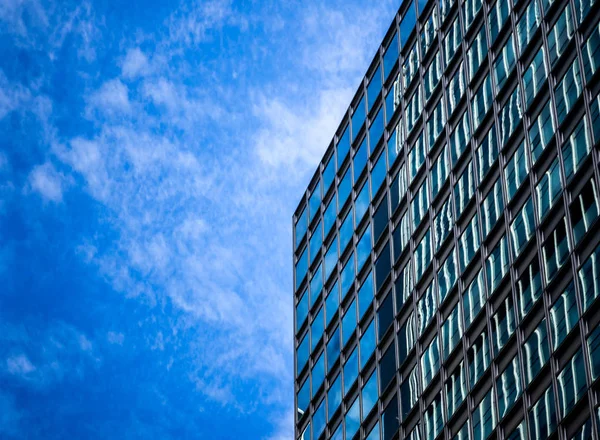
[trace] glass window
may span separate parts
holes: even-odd
[[[335,271],[338,256],[337,241],[337,237],[334,237],[332,242],[326,253],[325,258],[325,268],[326,280],[330,278],[331,273]]]
[[[367,362],[371,357],[375,350],[376,346],[376,341],[374,321],[373,319],[364,332],[360,339],[359,345],[360,351],[360,367],[362,371]]]
[[[481,310],[486,300],[486,295],[483,277],[483,271],[480,269],[477,275],[467,288],[463,294],[463,307],[465,318],[465,324],[467,329]]]
[[[493,293],[500,283],[500,282],[508,271],[509,262],[508,255],[508,248],[506,238],[504,235],[491,252],[486,261],[487,281],[487,290],[489,294]]]
[[[458,179],[454,189],[454,195],[456,206],[457,218],[459,218],[474,194],[475,184],[472,167],[472,162],[470,161],[462,174]]]
[[[307,210],[305,207],[302,212],[298,218],[295,227],[295,248],[299,245],[307,230],[308,223],[307,220]]]
[[[449,197],[441,207],[439,211],[434,220],[434,233],[433,231],[434,239],[434,251],[437,252],[444,241],[452,229],[454,223],[452,213],[452,207],[451,200]]]
[[[550,323],[550,330],[552,338],[553,349],[556,350],[564,340],[569,332],[573,329],[579,318],[575,295],[575,287],[573,281],[569,285],[551,308],[549,317]]]
[[[545,242],[543,246],[543,253],[546,272],[546,280],[549,284],[550,281],[567,260],[569,255],[569,248],[566,231],[566,218],[563,219]]]
[[[448,411],[448,418],[450,418],[463,402],[467,394],[467,387],[465,370],[463,361],[461,361],[452,374],[449,374],[449,378],[446,382],[445,387],[447,397]]]
[[[301,328],[305,321],[308,316],[308,292],[305,290],[303,294],[296,307],[296,332]]]
[[[345,314],[342,320],[342,327],[343,345],[345,346],[350,338],[354,333],[357,323],[356,309],[356,305],[355,301],[352,301]]]
[[[488,342],[485,330],[480,336],[475,339],[472,345],[469,349],[467,355],[469,371],[469,381],[471,390],[478,381],[488,367],[490,362],[488,347]]]
[[[495,427],[497,422],[495,414],[493,402],[494,402],[494,394],[493,389],[490,389],[478,406],[475,409],[473,413],[473,431],[475,440],[484,440],[488,438]]]
[[[558,401],[560,412],[563,418],[571,411],[576,403],[583,395],[587,388],[583,354],[580,348],[567,363],[563,369],[558,375],[557,379],[558,389]]]
[[[353,182],[355,185],[366,166],[368,157],[368,147],[366,137],[362,141],[360,145],[353,158],[353,167],[354,171],[353,176]]]
[[[523,391],[521,381],[519,360],[518,356],[515,356],[496,381],[496,388],[498,391],[498,406],[500,420],[504,417],[512,407]]]
[[[425,411],[424,416],[425,439],[429,440],[433,440],[439,435],[442,430],[444,425],[443,418],[441,395],[437,395],[429,406]]]
[[[387,195],[384,195],[383,200],[376,209],[373,216],[373,235],[375,244],[378,241],[386,227],[388,226],[389,218],[388,206],[387,199]]]
[[[595,2],[595,0],[575,0],[575,18],[578,23],[581,24]]]
[[[521,143],[511,158],[507,162],[504,172],[507,183],[507,194],[510,200],[512,198],[527,176],[529,171],[528,157],[526,156],[525,151],[524,142]]]
[[[337,146],[337,169],[339,170],[348,153],[350,149],[349,126],[347,126],[339,139]]]
[[[348,167],[344,175],[339,184],[338,189],[338,198],[340,209],[344,205],[350,194],[352,189],[352,178],[351,167]]]
[[[436,107],[434,108],[430,118],[428,119],[427,124],[427,130],[429,143],[429,147],[432,148],[435,143],[442,132],[443,132],[446,121],[444,113],[443,105],[443,101],[444,100],[440,99]]]
[[[567,181],[576,173],[584,159],[585,159],[591,150],[591,141],[588,136],[587,123],[587,119],[583,117],[565,143],[562,148],[562,153],[565,170],[565,174]]]
[[[408,244],[411,232],[411,227],[409,219],[408,212],[405,212],[399,224],[393,232],[392,236],[393,240],[394,250],[394,262],[398,259]]]
[[[415,282],[419,281],[425,270],[431,262],[431,243],[430,230],[428,230],[424,236],[421,241],[416,248],[414,257],[416,278]]]
[[[480,244],[477,215],[476,213],[465,229],[459,240],[459,253],[460,271],[462,274],[479,248]]]
[[[352,209],[350,209],[343,221],[339,231],[340,243],[340,252],[343,253],[350,242],[351,242],[354,228],[353,219],[353,213]]]
[[[432,45],[436,35],[436,28],[438,28],[437,10],[433,8],[433,11],[428,18],[426,22],[422,24],[421,31],[421,52],[424,56]]]
[[[514,431],[505,437],[506,439],[507,440],[526,440],[528,439],[527,434],[527,429],[525,420],[523,420],[514,430]]]
[[[355,255],[351,254],[342,271],[341,276],[341,281],[342,297],[345,297],[350,288],[353,284],[353,282],[355,275],[355,271],[354,256]]]
[[[365,96],[363,95],[355,106],[353,114],[351,119],[352,127],[352,139],[353,143],[356,140],[357,136],[365,121],[366,115],[365,100]]]
[[[384,112],[383,107],[380,107],[377,113],[371,121],[369,129],[369,139],[371,150],[372,151],[375,149],[383,135],[384,128],[385,124],[384,119]]]
[[[390,192],[392,206],[391,207],[392,213],[395,211],[403,197],[405,196],[407,191],[406,182],[406,171],[403,165],[400,170],[392,182]]]
[[[571,9],[568,4],[566,6],[551,30],[548,35],[549,56],[550,66],[554,66],[555,63],[565,50],[566,46],[573,36],[575,28],[573,24]]]
[[[400,29],[401,43],[401,47],[404,47],[411,33],[415,27],[416,21],[416,13],[413,1],[411,3],[404,14],[401,21]]]
[[[372,192],[374,196],[377,193],[385,179],[387,171],[386,166],[386,159],[384,154],[382,153],[379,157],[375,162],[371,174]]]
[[[386,95],[385,102],[384,102],[386,118],[386,125],[390,122],[396,110],[400,107],[401,103],[401,79],[399,75],[389,89]],[[395,130],[393,133],[395,134]]]
[[[500,179],[497,179],[489,194],[485,198],[483,202],[483,208],[482,210],[483,222],[482,226],[483,228],[484,240],[489,233],[496,224],[503,211],[504,207],[502,196],[502,189]]]
[[[373,277],[371,271],[365,279],[358,292],[358,299],[359,319],[360,321],[370,306],[372,302],[374,297],[373,288]]]
[[[319,210],[321,202],[321,186],[320,180],[315,188],[314,188],[310,198],[309,203],[310,218],[309,223],[312,221]]]
[[[468,30],[480,10],[481,10],[482,2],[481,0],[466,0],[463,4],[463,15],[465,19],[465,30]]]
[[[397,335],[398,337],[399,361],[399,365],[402,365],[405,360],[410,352],[413,348],[416,340],[415,329],[414,315],[415,314],[411,313],[406,321],[400,328]]]
[[[375,263],[376,287],[376,292],[378,292],[389,275],[391,270],[391,263],[390,256],[389,241],[384,247],[381,253],[377,259]]]
[[[343,369],[344,377],[344,394],[348,395],[351,388],[358,376],[359,366],[358,354],[358,350],[359,349],[355,348],[347,359]]]
[[[591,418],[588,418],[586,422],[581,426],[571,439],[572,440],[586,440],[592,438],[592,432],[593,428]]]
[[[411,203],[413,223],[413,229],[416,229],[419,225],[421,221],[426,214],[429,207],[429,202],[427,184],[427,179],[425,179],[421,187],[417,190]]]
[[[446,36],[444,40],[445,61],[449,64],[456,52],[461,43],[462,39],[462,35],[459,20],[457,16],[449,28]]]
[[[556,428],[557,420],[556,422],[555,399],[552,385],[551,383],[546,391],[532,407],[529,412],[528,419],[531,432],[531,438],[540,439],[544,439],[549,437],[551,433],[553,433]]]
[[[340,354],[341,346],[340,340],[339,327],[338,326],[332,334],[327,343],[326,351],[328,372],[331,370],[333,366],[339,358]]]
[[[314,364],[312,371],[311,369],[312,391],[312,397],[314,397],[317,393],[323,383],[325,376],[325,366],[324,364],[325,360],[325,356],[322,352],[317,360]]]
[[[580,292],[583,296],[583,307],[584,313],[600,294],[600,245],[587,259],[579,270],[578,275],[580,290]]]
[[[307,411],[310,401],[310,378],[307,378],[301,387],[298,393],[297,398],[298,410],[301,411],[299,418]]]
[[[418,85],[417,89],[410,99],[407,102],[405,110],[405,117],[407,132],[407,134],[410,133],[420,118],[423,107],[423,104],[421,96],[421,90],[422,86]]]
[[[592,128],[595,142],[600,142],[600,94],[594,98],[590,104],[590,114],[592,122]]]
[[[360,411],[359,400],[357,397],[346,414],[345,418],[346,438],[351,439],[358,431],[360,427]]]
[[[324,331],[324,323],[323,308],[321,308],[311,324],[311,351],[315,351],[314,350],[318,343],[320,341]]]
[[[383,440],[389,440],[398,432],[399,428],[398,409],[398,405],[397,398],[395,395],[383,412],[382,417]]]
[[[473,79],[480,67],[487,54],[487,41],[485,31],[485,26],[482,26],[467,52],[467,61],[469,82]],[[481,2],[481,0],[473,0],[476,1]]]
[[[456,434],[452,439],[455,440],[471,440],[470,431],[470,424],[468,418],[463,424],[462,426]]]
[[[475,131],[491,107],[493,98],[490,75],[488,74],[474,95],[472,103],[472,111]]]
[[[476,152],[476,161],[479,179],[480,183],[486,175],[498,156],[499,151],[495,128],[495,125],[492,125]]]
[[[378,330],[378,336],[379,340],[382,340],[384,335],[389,328],[392,324],[394,317],[393,304],[393,300],[391,292],[382,302],[377,312]]]
[[[335,174],[335,159],[333,154],[324,169],[323,174],[323,194],[327,193],[331,185],[334,180]]]
[[[376,100],[380,93],[382,88],[382,84],[381,71],[380,66],[377,67],[367,87],[368,110],[371,111]]]
[[[447,101],[448,115],[451,116],[461,100],[465,96],[466,86],[464,71],[464,65],[462,60],[457,70],[451,79],[448,84],[447,91]]]
[[[538,219],[541,223],[542,219],[556,201],[562,191],[560,175],[560,165],[559,167],[558,156],[552,163],[547,171],[542,176],[539,182],[536,186],[536,193],[538,209]]]
[[[493,69],[495,82],[496,82],[496,95],[500,91],[516,64],[514,41],[513,36],[511,35],[498,55],[494,63]]]
[[[526,386],[530,384],[537,375],[548,360],[550,355],[547,336],[546,322],[545,317],[523,344],[524,369]]]
[[[414,43],[409,53],[406,55],[402,71],[403,86],[405,91],[407,90],[412,81],[415,77],[418,71],[420,62],[417,49],[417,45]]]
[[[338,374],[335,380],[330,387],[327,393],[328,407],[328,420],[330,420],[335,412],[341,404],[342,397],[341,382],[341,374]]]
[[[311,263],[318,259],[318,255],[322,244],[323,239],[322,228],[322,223],[319,221],[315,227],[314,231],[312,232],[311,237],[309,243],[309,247],[310,259]]]
[[[536,0],[532,0],[519,20],[517,24],[517,42],[520,53],[523,53],[524,49],[529,43],[540,24],[542,15],[539,10],[539,6]]]
[[[324,224],[325,236],[329,235],[329,232],[335,223],[337,212],[335,195],[330,201],[324,213],[323,220]]]
[[[587,345],[590,358],[591,365],[590,366],[592,378],[595,381],[600,375],[600,326],[593,331],[592,331],[587,340]],[[600,417],[600,410],[599,415]]]
[[[394,34],[390,41],[388,47],[383,57],[384,78],[387,79],[394,67],[398,59],[398,35]]]
[[[356,248],[358,271],[362,270],[362,267],[369,257],[372,246],[371,243],[371,229],[369,224],[357,244]]]
[[[507,144],[509,138],[519,125],[522,117],[522,113],[520,97],[520,90],[518,85],[500,112],[499,116],[500,134],[500,144],[503,146]]]
[[[600,24],[594,27],[594,30],[582,47],[583,62],[586,81],[589,83],[596,72],[600,63]],[[581,1],[590,4],[584,0]],[[580,2],[576,0],[576,4]]]
[[[509,295],[499,306],[491,321],[491,328],[493,355],[495,358],[508,341],[514,332],[516,325],[512,296]]]
[[[432,165],[431,174],[432,198],[436,197],[439,191],[449,177],[450,168],[448,159],[447,146],[444,146],[440,154]]]
[[[336,281],[333,286],[329,292],[329,296],[327,296],[327,300],[325,302],[325,313],[326,325],[330,325],[329,324],[335,315],[340,305],[340,290]]]
[[[585,184],[578,196],[574,197],[574,200],[570,207],[570,212],[573,235],[576,245],[586,233],[590,230],[591,226],[598,217],[600,204],[600,198],[593,179],[592,179]]]
[[[396,303],[398,312],[401,309],[405,302],[409,299],[412,292],[413,285],[412,280],[412,275],[411,266],[409,261],[406,266],[402,269],[395,282]]]
[[[538,116],[529,130],[529,139],[531,146],[531,153],[533,162],[535,163],[552,138],[553,138],[556,127],[550,111],[550,101],[548,100]]]
[[[529,106],[539,91],[547,76],[547,71],[544,59],[544,48],[542,45],[526,70],[523,75],[524,91],[526,107],[530,107]]]
[[[367,381],[364,387],[363,387],[361,395],[363,420],[364,420],[371,410],[376,404],[378,399],[378,390],[377,375],[377,371],[375,370]]]
[[[424,85],[425,101],[429,100],[433,92],[437,86],[442,75],[442,67],[441,54],[438,52],[431,63],[424,75]]]
[[[417,303],[417,317],[418,335],[421,336],[424,330],[428,325],[431,321],[434,316],[437,309],[436,299],[434,286],[433,281],[425,291],[422,296]]]
[[[423,354],[421,357],[421,361],[422,379],[423,389],[426,389],[429,384],[433,378],[439,370],[440,366],[440,360],[438,342],[438,337],[436,336],[431,342],[429,346],[425,349]]]
[[[298,260],[296,264],[296,290],[300,286],[306,275],[308,268],[308,263],[307,248],[305,248]]]
[[[412,181],[419,171],[425,162],[425,154],[426,156],[424,135],[422,132],[415,144],[411,150],[408,155],[409,167],[409,179],[412,183]]]
[[[444,362],[448,357],[449,355],[459,343],[463,333],[461,317],[459,311],[460,308],[458,302],[442,325],[442,349]]]
[[[513,246],[512,247],[514,259],[516,259],[534,234],[535,230],[535,226],[533,208],[531,197],[529,197],[524,205],[519,212],[515,214],[515,217],[510,227],[512,242]]]
[[[441,266],[438,273],[439,303],[441,304],[444,300],[451,289],[452,289],[456,282],[457,278],[456,267],[457,269],[455,254],[453,249]]]
[[[469,142],[471,135],[468,118],[468,114],[465,110],[465,112],[454,130],[450,136],[450,144],[451,160],[452,166],[455,166],[459,158],[462,154],[469,146]]]
[[[380,388],[382,392],[386,389],[394,377],[397,369],[395,355],[395,346],[393,342],[388,348],[381,358],[379,366],[380,372]]]
[[[577,99],[580,95],[583,89],[582,82],[578,60],[576,58],[555,89],[555,94],[557,115],[558,125],[561,125],[567,115],[573,107]]]
[[[507,0],[498,0],[494,6],[490,8],[489,19],[488,19],[490,30],[491,40],[495,41],[499,33],[500,29],[502,29],[508,18],[510,13],[511,7],[511,3]]]
[[[420,394],[420,392],[417,374],[418,369],[415,367],[408,375],[407,379],[403,381],[400,387],[400,391],[402,410],[402,418],[404,421],[417,402]]]
[[[517,307],[520,318],[523,319],[529,312],[542,294],[542,285],[539,264],[536,256],[530,265],[526,268],[524,272],[518,280],[516,284],[517,296]]]

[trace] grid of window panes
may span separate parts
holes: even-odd
[[[487,439],[598,438],[600,421],[600,222],[600,95],[600,10],[595,0],[422,0],[404,1],[294,216],[295,435],[297,439]]]

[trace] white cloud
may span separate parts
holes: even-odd
[[[35,372],[36,368],[31,362],[26,355],[22,354],[10,357],[6,360],[6,365],[8,373],[15,375],[22,376],[26,377],[29,373]]]
[[[122,71],[122,75],[126,78],[134,79],[139,76],[143,76],[149,73],[150,67],[148,59],[146,55],[142,52],[140,48],[136,47],[128,50],[124,60],[121,67]]]
[[[210,31],[221,28],[233,15],[232,4],[231,0],[210,0],[202,2],[193,2],[191,7],[185,4],[179,9],[168,19],[167,24],[171,43],[179,43],[187,45],[197,45],[206,39]]]
[[[48,162],[37,166],[30,172],[28,181],[30,189],[38,193],[47,201],[58,202],[62,201],[63,193],[69,180],[61,173],[57,171],[52,163]]]
[[[105,82],[98,90],[91,95],[90,100],[91,109],[95,109],[107,114],[121,114],[130,112],[131,108],[129,97],[129,91],[127,86],[119,79],[114,79]]]
[[[29,89],[17,83],[11,82],[7,79],[3,71],[0,68],[0,120],[13,111],[18,110],[31,99],[31,93]]]
[[[123,333],[110,331],[107,335],[107,339],[110,344],[119,345],[123,345],[125,337]]]

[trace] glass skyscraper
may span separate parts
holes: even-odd
[[[600,165],[600,9],[597,0],[481,0],[411,1],[403,2],[294,215],[295,439],[464,439],[599,439],[600,413]]]

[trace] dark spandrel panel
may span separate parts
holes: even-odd
[[[391,400],[387,407],[383,410],[382,418],[383,440],[390,440],[399,429],[398,412],[398,405],[397,398],[395,395]]]
[[[381,340],[383,336],[386,332],[392,323],[394,317],[393,304],[393,296],[390,292],[383,301],[380,306],[377,312],[378,324],[378,339]]]
[[[390,247],[388,241],[383,248],[375,263],[376,292],[378,292],[389,275],[391,270]]]
[[[392,343],[385,352],[382,356],[380,363],[380,391],[382,394],[392,380],[396,372],[397,367],[396,362],[395,345]]]
[[[528,422],[531,438],[539,439],[548,438],[556,429],[557,423],[557,419],[555,407],[555,393],[551,384],[546,391],[532,407],[529,412],[528,417]]]

